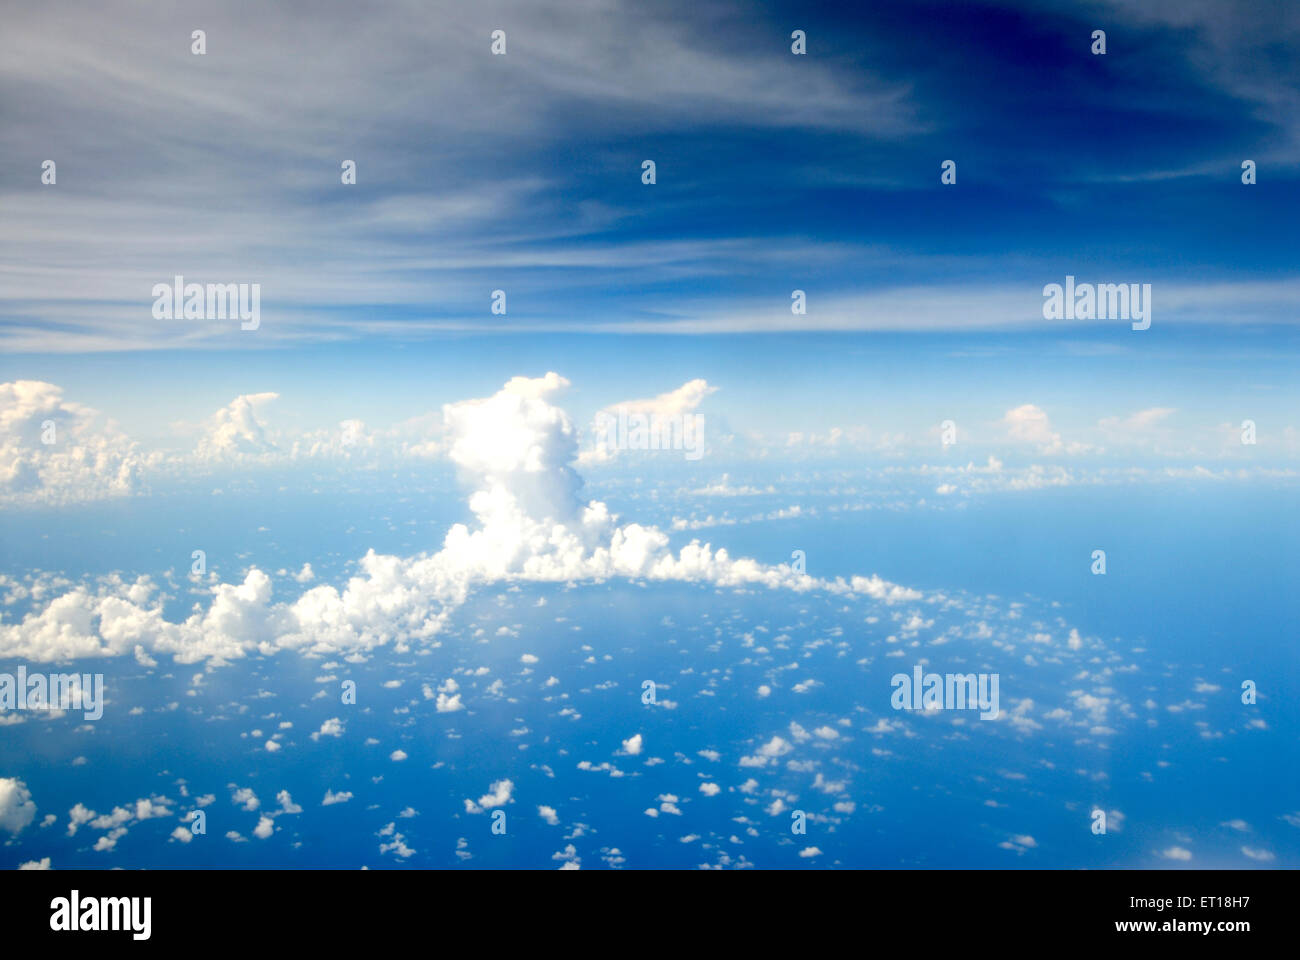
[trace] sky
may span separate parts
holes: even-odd
[[[0,671],[103,673],[105,715],[0,707],[0,866],[659,868],[1294,866],[1300,854],[1293,645],[1300,423],[1295,225],[1300,209],[1300,7],[1207,0],[746,5],[569,1],[541,6],[513,3],[55,3],[7,11],[0,60]],[[999,717],[892,705],[891,677],[913,667],[1001,676]],[[256,318],[159,309],[176,276],[186,283],[257,285]],[[1147,316],[1051,314],[1051,285],[1135,284]],[[629,412],[699,436],[652,451],[600,431]]]

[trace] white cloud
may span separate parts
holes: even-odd
[[[342,735],[344,729],[340,718],[329,718],[323,722],[319,730],[313,733],[310,737],[314,740],[318,740],[323,736],[329,736],[338,737]]]
[[[278,446],[271,438],[264,415],[265,407],[280,397],[272,391],[238,396],[227,405],[215,412],[204,426],[204,432],[194,452],[200,460],[235,461],[258,458],[278,451]]]
[[[637,733],[631,737],[622,741],[622,752],[633,756],[641,754],[643,741],[641,733]]]
[[[648,399],[622,401],[608,406],[599,412],[598,416],[614,417],[640,415],[650,418],[658,418],[659,422],[678,422],[678,419],[694,412],[707,396],[717,391],[717,387],[710,386],[704,379],[694,379],[673,390]],[[585,465],[614,460],[622,450],[614,444],[594,442],[591,446],[581,452],[578,457],[578,464]],[[599,440],[593,427],[593,441]]]
[[[489,788],[490,792],[481,797],[476,805],[472,800],[466,799],[465,803],[466,813],[480,813],[487,809],[502,806],[511,801],[511,796],[514,784],[510,779],[504,779],[492,783]]]
[[[618,577],[710,583],[723,587],[758,586],[861,596],[893,604],[919,599],[920,594],[873,576],[820,580],[783,565],[767,565],[694,541],[673,554],[666,532],[633,522],[621,525],[602,502],[579,499],[581,480],[571,466],[576,453],[576,435],[564,411],[551,402],[568,384],[551,372],[540,379],[514,378],[492,397],[446,405],[443,411],[451,441],[450,456],[474,488],[468,502],[476,523],[452,525],[439,552],[404,558],[368,552],[358,563],[360,570],[341,588],[323,584],[307,590],[292,602],[272,602],[273,580],[258,568],[249,569],[241,583],[213,585],[209,606],[176,623],[164,617],[161,590],[145,577],[130,584],[108,578],[95,587],[77,586],[16,622],[0,624],[0,657],[45,661],[128,654],[138,650],[169,654],[179,663],[228,661],[255,651],[269,655],[282,648],[317,654],[368,650],[391,641],[422,641],[436,635],[475,585],[510,580],[563,582]],[[232,427],[221,436],[243,436]],[[233,438],[224,447],[241,445]]]
[[[348,802],[353,796],[352,792],[342,791],[335,793],[328,787],[322,803],[323,806]]]
[[[34,820],[37,808],[25,783],[17,778],[0,778],[0,828],[15,834],[20,832]]]
[[[445,693],[438,693],[435,703],[436,712],[442,713],[455,712],[464,709],[460,694],[449,696]]]
[[[23,380],[0,384],[0,501],[60,504],[122,496],[135,492],[142,472],[160,460],[160,455],[145,455],[111,422],[89,407],[63,399],[61,387],[41,381]]]
[[[1039,452],[1046,454],[1068,453],[1073,454],[1086,452],[1092,448],[1084,444],[1063,442],[1060,434],[1052,429],[1047,414],[1040,408],[1032,404],[1026,404],[1008,411],[1000,422],[1006,429],[1008,438],[1014,442],[1029,444],[1038,448]]]

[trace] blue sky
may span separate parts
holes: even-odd
[[[0,545],[0,669],[102,671],[110,697],[104,720],[0,712],[0,864],[591,867],[1280,866],[1300,857],[1294,755],[1293,561],[1300,448],[1295,223],[1300,210],[1300,9],[1286,3],[1041,2],[736,5],[592,2],[278,6],[249,11],[211,3],[35,5],[9,13],[0,45]],[[891,710],[889,674],[913,664],[1002,674],[1002,720]],[[1126,318],[1044,319],[1044,286],[1077,282],[1151,285],[1149,330]],[[158,317],[152,290],[179,275],[194,283],[259,284],[260,320]],[[598,418],[622,410],[703,425],[703,455],[601,447]],[[640,682],[654,676],[673,707],[641,704]],[[1088,831],[1091,809],[1118,812],[1107,836]],[[196,808],[213,815],[207,837],[182,830]],[[508,840],[487,832],[492,809],[509,814]],[[809,835],[788,833],[792,809],[811,814]],[[340,702],[348,678],[364,696]]]

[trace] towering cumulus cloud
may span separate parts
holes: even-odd
[[[0,656],[44,660],[134,653],[144,661],[152,653],[172,654],[178,662],[225,661],[255,651],[268,654],[287,648],[321,653],[370,649],[388,643],[406,644],[434,637],[475,585],[509,580],[576,581],[616,577],[701,582],[724,586],[748,585],[862,595],[889,602],[919,599],[920,595],[872,576],[822,581],[783,565],[765,565],[695,540],[674,554],[663,530],[634,523],[621,525],[602,502],[581,499],[582,479],[572,467],[577,455],[577,433],[565,412],[554,402],[569,383],[552,372],[539,379],[514,378],[492,397],[446,405],[443,412],[450,438],[450,454],[471,490],[472,525],[456,524],[448,531],[441,551],[405,558],[368,552],[359,562],[360,572],[340,588],[322,584],[290,602],[273,602],[270,577],[253,567],[240,584],[217,584],[208,608],[180,622],[166,621],[156,586],[145,577],[129,585],[117,578],[71,590],[17,623],[0,625]]]

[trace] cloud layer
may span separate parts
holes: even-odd
[[[620,522],[602,502],[580,497],[582,480],[572,466],[577,456],[577,433],[567,414],[554,402],[569,382],[550,372],[540,379],[514,378],[492,397],[449,404],[443,409],[452,458],[468,483],[473,524],[453,524],[439,552],[400,557],[369,552],[359,561],[360,572],[341,588],[320,584],[288,603],[273,600],[271,577],[254,566],[240,583],[215,584],[208,607],[179,622],[166,619],[157,585],[144,576],[129,584],[117,577],[78,586],[14,623],[0,625],[0,656],[42,661],[132,654],[144,660],[157,653],[172,655],[178,662],[225,661],[256,651],[268,655],[287,648],[316,653],[366,650],[392,642],[401,644],[434,638],[475,585],[510,580],[565,582],[620,578],[707,583],[723,587],[762,586],[800,591],[821,590],[891,602],[919,599],[920,594],[872,576],[822,581],[786,565],[766,565],[695,540],[674,553],[667,533],[653,526]],[[222,423],[237,423],[249,404]]]

